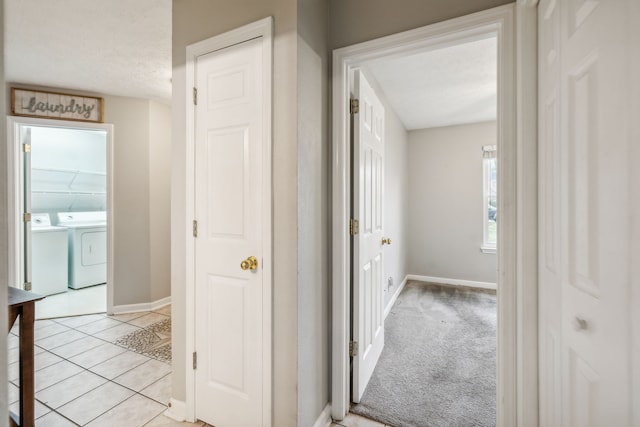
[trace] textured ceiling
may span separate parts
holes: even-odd
[[[387,99],[407,130],[411,130],[495,120],[497,107],[497,38],[491,38],[465,43],[409,56],[375,61],[367,64],[364,68],[374,77]]]
[[[106,94],[144,98],[168,102],[171,96],[171,0],[5,0],[5,70],[7,82],[30,84],[96,92]]]

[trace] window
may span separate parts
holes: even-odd
[[[497,160],[496,145],[483,146],[482,160],[483,162],[483,240],[482,251],[486,253],[495,253],[497,241],[497,228],[496,223],[498,215],[497,208]]]

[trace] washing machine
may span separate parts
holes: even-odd
[[[58,213],[58,226],[66,227],[68,234],[68,265],[69,275],[68,286],[73,289],[78,289],[99,284],[106,283],[107,265],[106,212],[102,211],[94,212],[64,212]]]
[[[68,237],[66,228],[51,225],[49,213],[32,213],[31,220],[31,280],[33,292],[42,295],[49,295],[66,292],[68,288]]]

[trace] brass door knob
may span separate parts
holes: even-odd
[[[242,270],[256,270],[258,266],[258,261],[256,257],[255,256],[251,256],[246,259],[246,260],[242,261],[240,265]]]
[[[385,244],[390,245],[391,243],[391,239],[389,238],[383,238],[382,240],[382,244],[385,245]]]

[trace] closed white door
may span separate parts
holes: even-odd
[[[358,103],[358,111],[353,117],[354,142],[353,159],[353,216],[358,222],[358,231],[353,237],[353,337],[358,350],[353,358],[352,393],[352,400],[357,403],[361,398],[374,370],[384,346],[383,253],[383,199],[384,127],[384,108],[370,85],[362,74],[356,70],[354,77],[354,93]]]
[[[269,283],[263,275],[263,211],[266,207],[262,197],[262,172],[265,149],[263,99],[264,93],[262,40],[259,38],[198,57],[196,64],[196,79],[198,98],[196,109],[195,170],[195,211],[197,223],[197,236],[195,240],[195,299],[197,368],[195,373],[196,383],[196,418],[218,427],[254,427],[263,425],[263,362],[268,344],[263,341],[263,325],[271,324],[263,315],[264,286]]]
[[[540,160],[540,280],[541,300],[540,332],[541,426],[631,426],[630,339],[630,257],[630,172],[631,134],[632,119],[627,113],[631,101],[629,88],[631,81],[628,58],[639,42],[628,39],[630,21],[628,17],[632,0],[599,1],[593,0],[542,0],[539,5],[540,71]]]

